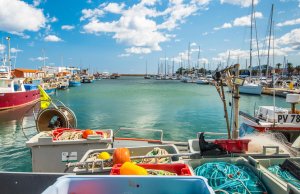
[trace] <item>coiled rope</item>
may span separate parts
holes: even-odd
[[[290,183],[296,187],[298,189],[300,189],[300,180],[299,180],[289,172],[281,169],[279,165],[273,165],[275,166],[271,166],[267,169],[271,172],[277,176],[285,181],[285,182]]]
[[[211,163],[206,163],[198,167],[194,171],[197,176],[202,176],[208,179],[208,183],[216,192],[221,193],[238,193],[242,194],[261,193],[265,193],[266,189],[259,179],[255,175],[248,167],[240,165],[236,165],[224,162],[209,162]]]

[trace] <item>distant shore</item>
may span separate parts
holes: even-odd
[[[145,76],[145,74],[120,74],[120,76]]]

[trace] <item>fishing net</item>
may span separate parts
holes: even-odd
[[[254,132],[246,135],[241,138],[242,139],[249,139],[251,140],[248,145],[248,153],[255,153],[259,154],[263,152],[263,147],[266,146],[278,146],[279,148],[279,154],[296,155],[295,151],[290,148],[290,143],[289,143],[284,135],[280,133],[276,133],[266,132],[262,133],[258,132]],[[266,149],[267,155],[274,154],[275,149]]]
[[[267,191],[264,186],[259,179],[247,166],[241,165],[236,165],[224,162],[209,162],[211,163],[206,163],[198,167],[194,171],[197,176],[202,176],[208,179],[208,183],[216,192],[231,193],[229,194],[238,193],[242,194],[255,193],[263,193]]]
[[[273,165],[268,168],[268,170],[283,180],[288,183],[290,183],[296,187],[296,188],[300,189],[300,180],[299,180],[289,172],[282,169],[281,168],[279,165]]]

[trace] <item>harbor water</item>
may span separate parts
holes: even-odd
[[[84,129],[88,128],[93,129],[117,129],[121,127],[164,129],[164,140],[172,140],[185,141],[194,137],[195,139],[197,131],[226,132],[226,127],[222,102],[214,86],[208,85],[186,84],[179,81],[171,80],[170,81],[164,80],[145,79],[142,77],[122,77],[115,80],[100,80],[93,83],[83,84],[79,87],[70,88],[67,90],[61,90],[53,97],[61,101],[75,112],[78,120],[78,128]],[[31,156],[30,149],[26,148],[25,144],[26,140],[19,125],[24,109],[5,112],[0,112],[0,171],[31,171]],[[240,110],[248,113],[253,114],[255,106],[266,105],[273,105],[273,96],[257,96],[241,95],[240,102]],[[283,98],[276,98],[276,106],[283,107],[289,106]],[[226,93],[227,101],[227,106],[232,99],[230,93]],[[231,116],[231,107],[228,106],[229,119]]]

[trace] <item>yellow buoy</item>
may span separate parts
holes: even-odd
[[[98,154],[98,159],[106,160],[110,159],[111,156],[110,155],[108,152],[100,152],[102,153]]]

